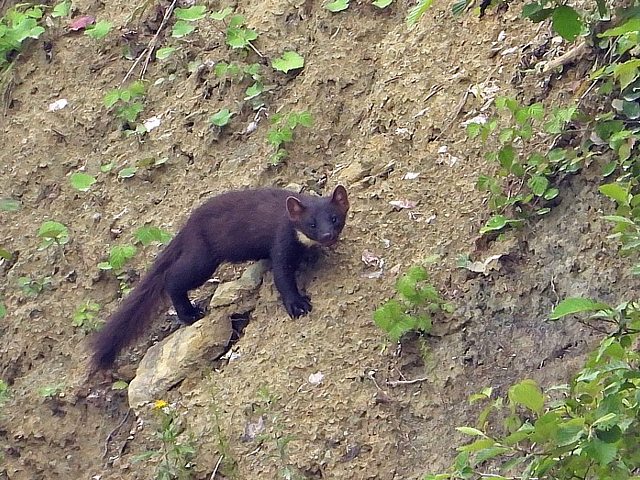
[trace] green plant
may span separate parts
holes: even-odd
[[[25,4],[19,4],[6,11],[5,15],[0,18],[0,71],[5,70],[15,56],[15,53],[20,52],[25,41],[29,39],[37,39],[46,30],[37,23],[43,17],[43,9],[39,6],[29,6]]]
[[[211,116],[209,120],[211,124],[221,128],[225,126],[229,123],[230,119],[234,114],[234,113],[225,108],[220,110],[216,113]]]
[[[172,31],[172,36],[176,38],[181,38],[186,36],[194,31],[196,27],[192,23],[204,18],[206,11],[206,7],[202,5],[194,5],[187,8],[176,8],[174,12],[175,17],[178,19],[174,25]]]
[[[309,128],[313,125],[313,120],[311,114],[306,112],[291,112],[287,114],[276,114],[272,116],[270,120],[272,125],[267,134],[268,143],[272,146],[275,151],[270,158],[271,164],[278,165],[287,157],[288,153],[281,145],[292,141],[294,131],[299,125],[304,127]]]
[[[442,299],[436,288],[432,285],[424,283],[429,279],[426,269],[420,266],[414,266],[409,269],[407,273],[398,279],[395,286],[399,299],[391,299],[376,309],[373,316],[375,324],[384,331],[392,341],[399,341],[407,332],[414,331],[428,333],[432,325],[432,315],[440,311],[451,312],[454,308]]]
[[[0,302],[0,320],[4,318],[5,317],[7,313],[7,309],[5,304],[2,302]]]
[[[134,233],[134,239],[139,242],[144,246],[149,245],[153,243],[160,244],[165,244],[171,240],[172,236],[169,232],[158,227],[152,226],[144,226],[138,228]]]
[[[95,40],[101,40],[107,36],[111,30],[112,26],[111,22],[105,20],[101,20],[92,25],[87,26],[85,30],[85,35],[89,36]]]
[[[84,333],[89,333],[98,330],[104,322],[98,318],[98,313],[100,309],[100,305],[98,303],[91,301],[87,301],[77,308],[73,314],[72,325],[79,328]]]
[[[56,221],[44,221],[38,229],[37,236],[41,238],[42,241],[39,250],[45,249],[54,244],[61,246],[69,242],[69,235],[67,227],[61,223]]]
[[[336,13],[345,10],[349,7],[349,0],[334,0],[328,3],[325,3],[324,8],[334,13]]]
[[[277,58],[272,61],[272,66],[275,70],[287,73],[292,70],[296,70],[302,68],[304,65],[304,58],[295,51],[285,51],[281,57]]]
[[[0,379],[0,406],[2,406],[8,399],[10,395],[9,387],[7,383],[4,380]]]
[[[88,191],[93,184],[96,183],[96,178],[92,176],[81,172],[75,172],[70,177],[70,182],[72,187],[80,191],[84,192]]]
[[[129,244],[113,246],[110,251],[108,260],[98,264],[99,270],[112,271],[119,282],[120,289],[123,293],[127,293],[130,290],[128,274],[123,270],[126,265],[135,255],[137,251],[136,246]]]
[[[161,441],[161,448],[157,450],[151,450],[135,457],[134,461],[140,461],[154,459],[157,463],[155,479],[160,480],[185,480],[193,478],[193,473],[191,469],[191,461],[195,456],[195,442],[190,436],[185,434],[186,428],[175,406],[169,404],[163,400],[158,400],[153,407],[153,411],[157,425],[155,436]],[[185,435],[190,437],[184,441]]]
[[[64,17],[68,17],[70,14],[72,4],[71,0],[65,0],[55,5],[52,11],[51,16],[54,18]]]
[[[107,109],[111,109],[115,107],[116,116],[122,120],[126,130],[134,130],[133,126],[137,119],[139,114],[143,111],[144,107],[141,101],[145,95],[145,87],[143,82],[138,80],[133,82],[128,86],[111,90],[105,95],[103,101]]]
[[[35,297],[51,286],[51,277],[47,276],[40,279],[33,279],[29,277],[24,276],[18,278],[18,284],[24,294],[30,296]]]
[[[234,9],[227,7],[222,10],[211,14],[212,19],[225,22],[226,28],[226,43],[233,49],[255,49],[251,43],[253,41],[257,39],[258,35],[254,30],[245,27],[246,20],[244,16],[239,14],[231,15]]]
[[[499,149],[485,154],[488,160],[498,163],[499,167],[496,176],[480,175],[477,184],[478,189],[489,193],[489,206],[494,214],[480,232],[484,233],[500,230],[509,225],[518,225],[532,214],[542,215],[549,212],[548,202],[556,197],[559,192],[553,181],[561,175],[575,173],[583,165],[583,158],[577,149],[569,148],[548,148],[545,139],[552,135],[559,135],[575,115],[576,107],[558,108],[546,116],[542,104],[538,103],[523,107],[514,99],[502,97],[496,100],[497,109],[501,116],[484,121],[472,122],[467,125],[467,133],[472,138],[480,137],[485,143],[490,137],[499,143]],[[541,136],[533,134],[542,130],[547,134],[540,145]]]
[[[614,307],[585,298],[569,298],[560,303],[550,316],[554,320],[576,314],[589,314],[588,322],[605,326],[610,331],[569,384],[549,388],[545,394],[535,381],[528,379],[511,386],[506,397],[492,398],[493,391],[489,388],[471,397],[470,402],[482,401],[488,403],[480,414],[475,427],[461,427],[457,430],[472,437],[472,442],[458,448],[460,453],[447,473],[425,476],[424,480],[463,479],[485,477],[489,460],[492,468],[491,478],[502,479],[512,478],[567,479],[633,479],[640,468],[637,440],[640,430],[640,377],[638,370],[640,355],[635,349],[640,331],[640,303],[626,302]]]
[[[215,439],[217,451],[221,457],[220,466],[220,473],[226,477],[224,478],[237,478],[239,473],[237,461],[235,459],[232,452],[228,435],[224,432],[222,417],[221,419],[220,411],[216,404],[212,401],[211,406],[211,415],[213,422],[213,435]]]
[[[64,384],[60,383],[56,383],[58,384],[49,385],[38,388],[38,395],[46,399],[49,399],[58,396],[63,392],[64,388]]]

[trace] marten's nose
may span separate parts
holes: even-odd
[[[334,236],[335,235],[331,232],[326,232],[321,235],[320,240],[321,242],[325,242],[333,240]]]

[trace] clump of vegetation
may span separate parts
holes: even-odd
[[[98,314],[100,310],[100,306],[97,302],[87,301],[76,309],[73,315],[72,321],[72,325],[79,328],[84,333],[88,333],[99,330],[104,322],[98,318]]]
[[[115,114],[123,123],[124,130],[137,130],[135,123],[139,115],[144,109],[142,101],[145,95],[145,87],[143,82],[138,80],[133,82],[126,87],[118,88],[109,91],[104,97],[104,104],[107,109],[111,109],[115,107]],[[139,126],[143,129],[145,127]]]
[[[421,266],[413,266],[408,272],[398,279],[395,286],[398,298],[389,300],[376,310],[373,317],[375,324],[385,332],[392,341],[398,341],[407,333],[413,331],[428,333],[432,326],[432,315],[439,311],[449,312],[453,311],[453,306],[444,301],[435,287],[426,283],[428,276],[426,269]]]
[[[29,6],[25,4],[19,4],[6,11],[5,15],[0,18],[0,71],[4,71],[9,65],[17,53],[21,51],[24,43],[29,39],[38,39],[46,29],[39,25],[39,21],[43,15],[43,9],[39,6]]]
[[[24,294],[28,296],[35,297],[51,286],[52,280],[50,276],[46,276],[40,279],[27,277],[28,276],[23,276],[18,278],[18,284]]]
[[[278,165],[288,156],[288,152],[283,146],[284,144],[293,141],[294,130],[299,126],[310,128],[313,124],[313,118],[309,112],[291,112],[287,114],[276,114],[272,116],[270,120],[272,125],[267,134],[268,143],[272,146],[275,151],[270,158],[271,165]]]
[[[640,355],[635,349],[640,333],[640,303],[628,302],[612,307],[600,302],[582,298],[569,298],[560,303],[551,314],[551,319],[556,320],[573,314],[590,315],[587,321],[602,324],[611,330],[569,384],[550,387],[545,394],[535,381],[527,379],[509,387],[507,397],[494,396],[491,387],[469,398],[472,403],[481,401],[486,404],[474,427],[466,426],[457,429],[472,438],[471,442],[458,448],[460,452],[448,473],[425,475],[424,480],[462,479],[491,477],[496,479],[519,478],[576,479],[633,478],[640,467],[640,458],[637,453],[637,436],[640,429],[640,377],[638,370]],[[492,474],[488,474],[490,464]]]
[[[53,245],[62,246],[69,242],[69,233],[67,227],[61,223],[56,221],[44,221],[39,228],[37,234],[42,240],[39,250],[43,250]]]
[[[45,399],[50,399],[59,396],[63,393],[64,388],[64,384],[60,383],[55,383],[57,384],[48,385],[38,388],[38,395]]]
[[[187,428],[174,405],[169,404],[163,400],[157,400],[154,405],[153,411],[157,424],[155,435],[161,442],[161,447],[156,450],[151,450],[136,456],[135,461],[145,461],[150,459],[157,462],[155,478],[159,480],[185,480],[193,478],[192,461],[196,453],[194,440],[187,432]]]
[[[576,107],[558,108],[546,116],[542,103],[538,103],[523,107],[513,98],[499,98],[495,101],[499,112],[507,115],[467,124],[467,132],[471,138],[479,137],[485,142],[491,137],[499,143],[499,149],[485,154],[488,160],[498,163],[499,167],[496,176],[480,175],[477,184],[478,189],[489,193],[489,207],[495,213],[482,229],[481,233],[497,231],[509,226],[519,225],[532,214],[541,215],[549,212],[548,202],[554,199],[560,192],[553,182],[560,174],[575,173],[582,165],[582,158],[574,148],[549,148],[544,145],[536,145],[540,137],[533,134],[542,130],[547,134],[546,138],[560,134],[576,112]]]

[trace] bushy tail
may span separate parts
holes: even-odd
[[[95,335],[92,341],[92,347],[93,351],[92,362],[93,371],[108,368],[114,363],[116,357],[121,350],[139,337],[157,314],[165,299],[164,279],[166,270],[175,260],[179,254],[178,236],[162,252],[154,264],[141,281],[125,299],[119,309],[111,315],[104,327]]]

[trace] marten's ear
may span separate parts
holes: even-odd
[[[306,207],[296,197],[290,196],[286,198],[286,206],[289,217],[293,222],[300,222],[306,210]]]
[[[350,205],[349,204],[347,192],[344,186],[338,185],[334,190],[332,194],[331,202],[338,206],[345,215],[349,209]]]

